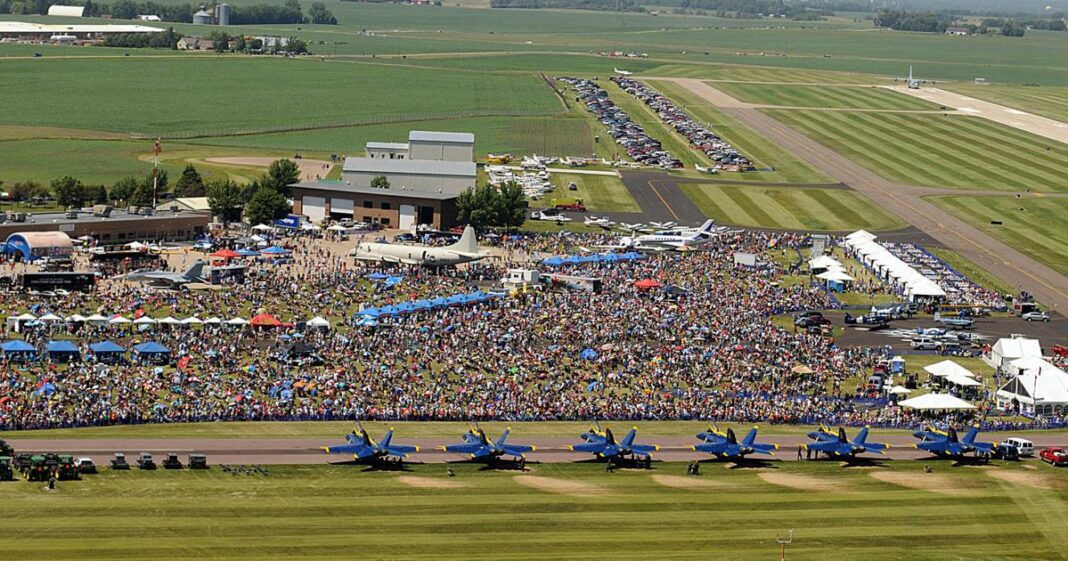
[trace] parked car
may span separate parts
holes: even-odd
[[[1062,448],[1046,448],[1040,452],[1040,459],[1045,462],[1047,462],[1051,465],[1058,466],[1068,465],[1068,451],[1066,451]]]
[[[146,452],[142,452],[139,456],[137,463],[138,468],[144,470],[156,470],[156,465],[151,454]]]
[[[93,474],[97,473],[96,467],[92,459],[87,457],[83,457],[77,459],[75,463],[80,473],[85,474]]]
[[[1022,314],[1021,317],[1022,319],[1029,322],[1034,321],[1039,321],[1048,322],[1050,318],[1049,317],[1048,313],[1039,311],[1032,311]]]
[[[998,446],[1011,446],[1016,448],[1021,457],[1034,457],[1034,443],[1028,440],[1016,437],[1011,437],[1003,440]]]
[[[936,350],[939,346],[939,342],[933,338],[925,337],[913,339],[910,344],[911,348],[915,350]]]

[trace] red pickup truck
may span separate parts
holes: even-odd
[[[1049,463],[1054,466],[1061,466],[1068,465],[1068,451],[1066,451],[1062,448],[1046,448],[1040,452],[1040,458],[1041,460]]]

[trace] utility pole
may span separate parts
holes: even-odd
[[[161,144],[161,140],[158,136],[154,142],[153,149],[154,158],[153,177],[153,188],[152,209],[154,210],[157,205],[158,179],[158,173],[159,155],[162,151]]]

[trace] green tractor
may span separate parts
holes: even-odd
[[[12,458],[9,456],[0,456],[0,481],[12,481],[14,478],[14,472],[12,462]]]
[[[59,463],[55,472],[58,480],[63,481],[77,480],[80,479],[80,472],[79,468],[75,463],[71,455],[59,455]]]
[[[44,455],[33,455],[30,460],[30,464],[27,470],[24,472],[27,479],[32,482],[36,481],[45,482],[49,480],[53,472],[46,463],[46,459]]]
[[[2,439],[0,439],[0,456],[12,458],[15,454],[14,449],[12,446]]]

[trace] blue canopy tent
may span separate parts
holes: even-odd
[[[374,272],[367,275],[366,278],[372,280],[383,280],[388,278],[388,275],[380,272]]]
[[[35,347],[21,340],[11,340],[0,345],[0,351],[3,351],[5,357],[12,359],[28,359],[34,357],[37,352]]]
[[[388,276],[383,284],[383,288],[391,288],[395,286],[404,280],[404,276]]]
[[[168,362],[171,355],[171,351],[159,343],[151,342],[148,342],[133,346],[133,350],[139,360],[156,364]]]
[[[57,390],[56,386],[50,382],[44,382],[34,393],[39,396],[50,396],[54,394]]]
[[[47,344],[46,349],[50,359],[67,362],[72,359],[80,359],[80,351],[76,344],[69,341],[52,341]]]
[[[560,266],[564,264],[564,260],[558,256],[552,256],[541,261],[542,265],[554,267]]]
[[[271,246],[260,251],[261,254],[268,255],[282,255],[292,253],[286,249],[279,246]]]
[[[594,360],[598,358],[598,353],[594,350],[590,348],[586,348],[580,353],[580,357],[584,360]]]
[[[242,248],[237,250],[238,254],[243,257],[255,257],[261,254],[257,251],[246,248]]]
[[[125,348],[111,341],[95,343],[90,345],[90,349],[96,359],[101,362],[111,362],[122,358],[125,352]]]
[[[373,308],[368,308],[358,312],[354,315],[373,318],[377,318],[383,315],[383,313],[380,308],[372,307]]]

